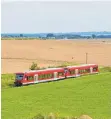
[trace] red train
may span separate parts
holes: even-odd
[[[83,75],[98,73],[98,65],[94,64],[84,64],[86,65],[74,66],[68,66],[64,68],[50,68],[42,70],[33,70],[25,72],[22,72],[16,73],[16,76],[14,84],[17,86],[25,85],[29,84],[33,84],[43,82],[52,81],[56,80],[65,79],[71,77],[77,77]]]

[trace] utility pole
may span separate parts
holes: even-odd
[[[86,65],[88,62],[88,53],[86,53]]]

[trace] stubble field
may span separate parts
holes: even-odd
[[[1,62],[2,60],[2,73],[11,73],[28,70],[33,61],[39,64],[39,66],[44,67],[42,66],[56,65],[60,64],[64,62],[82,63],[86,63],[86,53],[88,53],[88,63],[97,63],[98,65],[105,66],[111,66],[111,40],[108,40],[100,39],[98,40],[2,40],[1,57],[2,57]]]

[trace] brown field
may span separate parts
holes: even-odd
[[[104,43],[103,40],[60,40],[3,40],[1,41],[2,45],[1,50],[1,54],[2,60],[1,58],[2,67],[1,69],[2,73],[13,73],[15,72],[28,70],[33,61],[37,62],[41,67],[46,66],[52,65],[56,65],[60,64],[64,62],[85,63],[86,63],[86,51],[88,54],[88,63],[96,63],[103,66],[111,66],[111,39],[107,40],[106,39]]]

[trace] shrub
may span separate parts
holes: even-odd
[[[42,70],[47,68],[45,67],[43,67],[39,69],[41,69]]]
[[[58,66],[59,67],[65,67],[70,66],[77,65],[77,64],[70,62],[64,62],[64,63]]]
[[[48,115],[48,119],[57,119],[57,116],[55,114],[51,113]]]
[[[109,66],[105,67],[99,68],[99,71],[102,72],[111,72],[111,67],[107,67]]]
[[[80,119],[76,117],[68,117],[70,116],[65,117],[61,117],[56,115],[52,113],[51,112],[48,116],[44,116],[40,114],[37,115],[32,118],[33,119]]]
[[[13,74],[2,74],[1,77],[1,87],[4,88],[9,87],[13,87],[15,85],[13,83],[15,79],[15,75]]]
[[[48,66],[48,68],[56,68],[58,66]]]
[[[31,119],[44,119],[44,116],[40,114],[37,115]]]
[[[39,67],[38,67],[37,63],[33,62],[32,63],[32,64],[29,69],[32,70],[39,70],[41,68]]]

